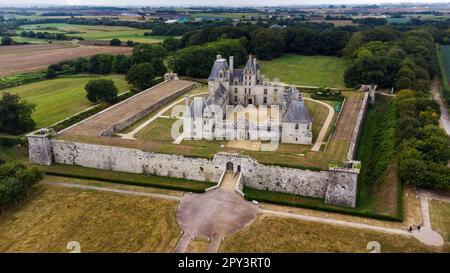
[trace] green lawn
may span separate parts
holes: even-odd
[[[169,118],[157,118],[157,119],[137,133],[136,136],[137,139],[146,140],[150,140],[168,142],[173,142],[174,140],[171,134],[171,129],[173,125],[177,119]]]
[[[443,73],[444,82],[446,85],[447,86],[449,85],[450,77],[450,46],[448,45],[443,45],[439,47],[440,55],[439,53],[438,56],[439,62]]]
[[[86,99],[86,92],[84,88],[88,81],[101,76],[78,76],[74,77],[69,77],[59,78],[51,80],[47,80],[2,90],[0,93],[8,92],[14,94],[16,94],[30,102],[36,104],[36,110],[33,114],[33,118],[36,123],[36,128],[46,127],[77,113],[93,105],[93,104]],[[123,76],[119,75],[111,75],[104,78],[113,79],[120,93],[130,89]]]
[[[289,84],[293,84],[305,86],[345,87],[343,76],[346,68],[346,61],[342,58],[326,56],[307,56],[291,54],[286,54],[281,57],[268,61],[260,61],[261,69],[261,73],[271,79],[278,78],[283,82]]]
[[[53,33],[64,33],[69,36],[82,37],[87,40],[110,40],[114,38],[117,38],[123,41],[131,40],[135,42],[146,43],[157,43],[161,42],[168,37],[160,36],[144,36],[144,32],[151,32],[151,30],[138,29],[134,28],[117,26],[101,26],[81,25],[77,25],[61,23],[35,24],[21,26],[17,33],[20,33],[24,30],[30,30]],[[46,30],[44,29],[49,27],[56,27],[58,30]],[[80,32],[78,33],[67,33],[69,32]],[[41,30],[38,29],[40,26]]]

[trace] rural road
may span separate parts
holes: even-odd
[[[450,116],[447,108],[443,100],[440,92],[439,81],[436,77],[433,81],[431,91],[434,100],[439,104],[441,112],[440,123],[441,127],[445,130],[448,135],[450,136]]]

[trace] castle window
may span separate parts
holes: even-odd
[[[308,130],[310,130],[310,124],[308,122],[307,129]]]
[[[277,92],[278,90],[279,89],[274,89],[274,92]]]
[[[264,97],[263,99],[263,103],[266,104],[267,104],[267,97]]]
[[[234,84],[237,85],[238,85],[238,81],[235,81]]]
[[[267,89],[264,89],[264,95],[267,95]]]
[[[236,96],[234,96],[234,100],[235,102],[238,101],[238,97]]]
[[[295,130],[299,130],[299,124],[295,124]]]
[[[238,88],[234,88],[234,92],[237,93],[238,92]]]
[[[298,142],[298,137],[297,138],[296,136],[295,141]]]
[[[221,78],[223,78],[223,73],[221,71],[219,74],[220,79]]]

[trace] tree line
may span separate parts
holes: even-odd
[[[74,39],[83,40],[85,39],[83,37],[67,36],[66,34],[62,33],[56,33],[42,32],[26,31],[22,31],[20,35],[22,37],[50,40],[70,40]]]

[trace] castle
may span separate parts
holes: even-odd
[[[229,62],[218,54],[208,79],[208,97],[195,97],[191,103],[186,96],[187,110],[183,117],[183,129],[184,139],[217,139],[240,140],[276,140],[282,143],[303,144],[312,144],[312,118],[304,103],[303,95],[293,86],[287,89],[282,85],[275,82],[271,82],[261,75],[257,59],[250,56],[244,69],[234,69],[234,56],[229,57]]]

